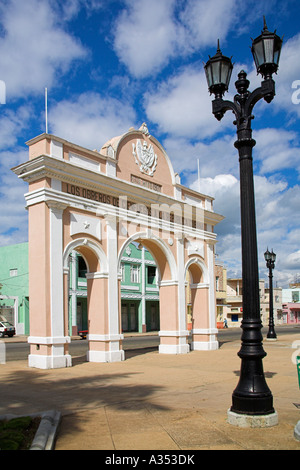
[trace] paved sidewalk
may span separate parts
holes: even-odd
[[[119,363],[86,363],[83,358],[73,358],[73,367],[64,369],[44,370],[28,368],[27,361],[9,362],[0,366],[1,393],[0,414],[29,414],[54,409],[62,413],[62,420],[56,442],[56,450],[185,450],[223,449],[228,450],[246,450],[267,449],[300,450],[300,441],[294,438],[294,429],[300,418],[300,395],[296,366],[292,361],[292,355],[296,352],[295,341],[300,341],[300,335],[296,333],[289,335],[279,335],[276,342],[264,342],[264,348],[267,353],[264,363],[265,377],[274,397],[274,406],[279,418],[279,425],[268,428],[240,428],[227,423],[227,410],[231,405],[231,395],[238,382],[240,363],[237,353],[240,348],[240,340],[221,344],[218,351],[192,352],[186,355],[164,355],[152,350],[126,351],[126,361]]]

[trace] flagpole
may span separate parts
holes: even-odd
[[[48,117],[47,113],[48,115],[47,106],[47,88],[45,88],[45,120],[46,130],[46,134],[48,134]]]

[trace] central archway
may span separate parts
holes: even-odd
[[[159,320],[160,328],[159,335],[160,339],[159,352],[169,354],[180,354],[189,352],[188,337],[188,332],[186,326],[186,319],[184,313],[180,307],[182,303],[180,299],[183,294],[180,288],[178,280],[178,267],[173,253],[170,247],[163,239],[155,236],[149,231],[136,232],[136,233],[128,238],[122,245],[119,251],[118,260],[118,271],[121,272],[121,265],[122,255],[131,242],[136,242],[142,244],[150,253],[155,261],[158,270],[159,300]]]

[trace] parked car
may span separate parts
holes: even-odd
[[[78,335],[82,338],[80,339],[86,339],[88,332],[88,330],[80,330],[82,331],[78,331]]]
[[[10,337],[12,337],[14,334],[15,336],[15,327],[11,324],[8,322],[4,321],[0,321],[0,337],[4,337],[6,335]]]

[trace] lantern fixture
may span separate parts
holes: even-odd
[[[273,251],[273,248],[271,252],[270,252],[267,247],[267,251],[264,253],[265,261],[267,262],[267,266],[268,268],[268,264],[273,265],[273,268],[276,260],[276,255]]]
[[[264,19],[264,27],[262,33],[256,39],[252,40],[252,47],[251,49],[255,63],[258,75],[260,73],[264,78],[265,80],[271,78],[273,73],[276,73],[279,65],[280,54],[282,45],[282,39],[276,34],[276,30],[272,34],[268,29],[266,23],[265,16]]]
[[[222,98],[226,90],[228,90],[233,66],[231,59],[223,55],[220,49],[219,40],[216,54],[212,57],[209,56],[209,60],[207,62],[204,66],[208,85],[209,90],[211,94],[215,94],[215,98]]]

